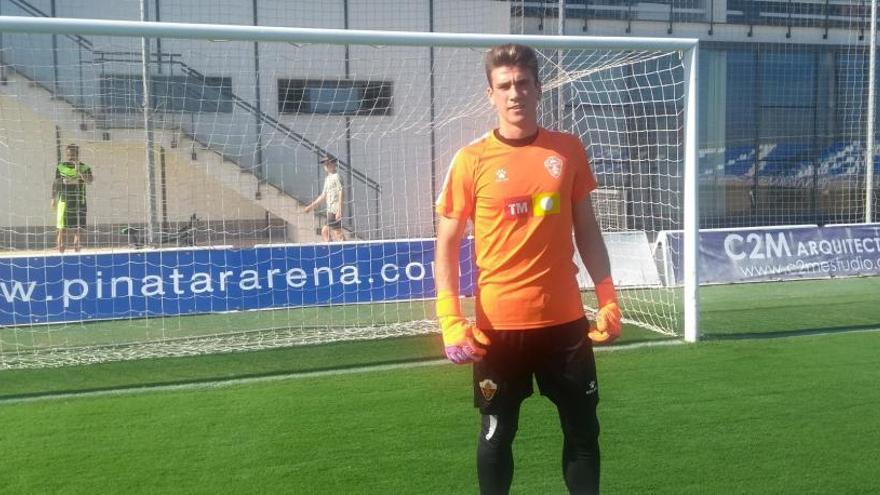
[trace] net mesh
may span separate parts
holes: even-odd
[[[0,161],[4,206],[0,230],[5,273],[0,301],[0,367],[44,366],[170,355],[187,355],[434,332],[427,257],[434,224],[432,201],[455,151],[492,128],[495,118],[486,98],[481,49],[168,40],[153,40],[148,60],[149,104],[144,111],[143,60],[139,39],[5,33],[1,48],[5,81],[0,87]],[[573,132],[584,141],[601,188],[593,197],[606,233],[643,233],[619,240],[621,249],[635,248],[643,263],[619,264],[631,289],[623,295],[629,320],[666,333],[676,333],[677,318],[672,289],[661,288],[659,278],[641,272],[651,260],[647,241],[654,231],[679,226],[684,84],[679,53],[594,49],[542,51],[541,75],[545,91],[540,110],[541,126]],[[68,144],[79,146],[78,160],[92,168],[94,182],[86,186],[87,220],[78,253],[68,232],[65,254],[56,253],[56,211],[49,206],[56,164],[64,160]],[[322,244],[325,211],[307,212],[302,208],[321,194],[325,178],[319,159],[328,155],[336,158],[343,191],[342,231],[351,244]]]
[[[74,35],[42,36],[0,33],[0,185],[6,211],[0,217],[0,237],[5,265],[33,274],[68,265],[48,256],[54,248],[54,212],[47,206],[52,170],[67,143],[81,144],[82,160],[94,166],[96,181],[90,188],[85,250],[140,255],[151,227],[164,247],[234,248],[319,242],[324,216],[294,213],[320,192],[323,176],[316,158],[327,151],[340,158],[347,212],[343,219],[348,239],[382,241],[432,235],[430,201],[453,150],[492,126],[494,119],[484,100],[479,50],[420,52],[387,48],[151,40],[151,61],[156,187],[147,187],[139,40]],[[868,63],[870,4],[859,0],[820,3],[755,1],[620,2],[614,1],[453,0],[421,3],[396,0],[342,0],[338,2],[214,1],[169,2],[147,1],[147,19],[158,21],[361,29],[490,33],[700,37],[699,86],[700,223],[703,228],[864,221],[867,174],[874,174],[874,211],[880,210],[876,160],[866,160]],[[650,243],[656,231],[678,228],[680,161],[675,143],[681,86],[675,54],[612,55],[547,50],[543,54],[542,125],[574,131],[589,148],[601,186],[592,196],[606,232],[644,233]],[[4,274],[0,310],[5,313],[0,349],[6,361],[71,349],[146,344],[231,335],[314,330],[329,340],[335,335],[365,335],[431,320],[430,302],[400,299],[382,303],[236,312],[221,298],[205,316],[160,316],[161,311],[108,322],[94,322],[87,316],[51,325],[38,322],[9,324],[9,319],[50,312],[39,288],[25,310],[8,304],[29,290]],[[139,20],[141,2],[0,0],[0,15]],[[673,293],[628,289],[627,315],[637,312],[639,324],[675,331],[678,311]],[[107,291],[126,292],[129,283],[109,266],[102,270]],[[52,278],[56,285],[96,270],[83,262]],[[197,262],[165,256],[150,263],[166,268],[195,266]],[[559,25],[560,3],[565,6],[564,30]],[[380,109],[390,91],[391,113]],[[78,297],[79,284],[71,284],[69,298]]]
[[[867,121],[877,117],[867,115],[871,1],[851,0],[824,2],[753,0],[732,0],[722,3],[705,0],[636,2],[564,0],[511,0],[511,32],[527,34],[559,34],[559,3],[565,5],[565,34],[691,36],[700,39],[699,97],[700,227],[716,228],[865,222],[877,220],[879,163],[876,156],[866,161]],[[867,173],[874,174],[874,219],[865,218]]]

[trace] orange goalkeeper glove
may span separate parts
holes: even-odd
[[[595,344],[602,345],[606,345],[611,343],[620,336],[621,330],[621,321],[622,317],[620,308],[618,304],[616,292],[612,279],[609,276],[597,283],[595,289],[599,307],[595,322],[590,324],[588,332],[588,336]]]
[[[488,346],[491,342],[485,334],[463,317],[458,296],[449,291],[444,290],[438,292],[436,306],[436,310],[443,339],[446,357],[455,364],[463,364],[480,361],[487,352],[482,346]]]

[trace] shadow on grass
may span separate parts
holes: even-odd
[[[860,332],[880,331],[880,327],[875,324],[860,325],[841,327],[822,327],[773,332],[750,332],[723,334],[707,334],[701,335],[701,340],[708,341],[740,340],[755,339],[769,339],[830,334]]]
[[[179,387],[203,385],[221,385],[246,380],[254,380],[301,375],[319,374],[325,372],[337,372],[341,374],[348,370],[363,368],[372,368],[434,361],[441,357],[432,357],[377,361],[371,362],[367,365],[361,364],[319,366],[310,368],[296,368],[276,370],[270,372],[254,373],[243,373],[230,376],[209,376],[197,378],[158,381],[135,384],[125,384],[96,387],[77,387],[65,390],[28,393],[0,394],[0,403],[19,401],[25,399],[54,398],[119,391],[145,391],[170,387]]]

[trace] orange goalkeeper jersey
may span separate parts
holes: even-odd
[[[518,146],[502,140],[493,131],[459,150],[452,162],[436,204],[436,212],[444,217],[473,220],[477,266],[479,271],[476,311],[477,327],[500,330],[535,329],[570,322],[584,316],[574,261],[573,224],[573,205],[585,199],[596,186],[583,146],[578,138],[569,134],[541,129],[532,143]]]

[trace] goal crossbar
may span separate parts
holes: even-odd
[[[0,31],[5,32],[52,34],[73,34],[130,37],[194,39],[217,41],[261,41],[272,42],[405,46],[429,46],[486,48],[507,43],[521,43],[537,48],[575,49],[580,48],[650,50],[687,50],[696,48],[698,40],[689,38],[610,37],[588,36],[550,36],[393,31],[251,26],[214,24],[130,21],[64,18],[38,18],[7,16],[0,16]]]

